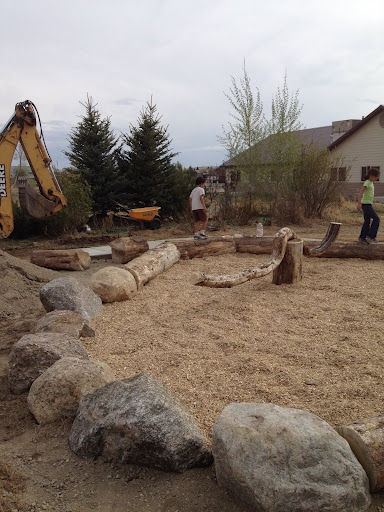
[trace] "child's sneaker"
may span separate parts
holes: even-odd
[[[369,243],[367,239],[359,237],[358,242],[364,245],[369,245]]]
[[[197,234],[194,234],[194,239],[197,240],[201,239],[202,238],[201,235]]]
[[[375,244],[379,243],[376,238],[373,238],[367,237],[367,241],[371,244]]]
[[[204,233],[200,233],[200,235],[199,235],[201,239],[206,239],[209,237]]]

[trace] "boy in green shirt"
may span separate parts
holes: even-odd
[[[380,223],[380,219],[375,211],[373,207],[374,189],[374,182],[378,180],[380,175],[380,171],[376,169],[369,169],[367,179],[364,183],[362,188],[359,193],[357,209],[359,210],[363,209],[364,221],[359,238],[359,242],[368,246],[371,243],[377,243],[376,237],[378,229]]]

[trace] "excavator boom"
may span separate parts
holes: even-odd
[[[19,196],[20,204],[24,211],[35,217],[44,217],[59,211],[68,204],[62,192],[51,167],[51,160],[46,149],[43,136],[39,134],[36,127],[38,114],[37,110],[33,103],[28,100],[16,105],[14,114],[0,133],[0,237],[7,237],[12,232],[14,227],[11,192],[11,163],[18,143],[20,142],[35,178],[39,192],[32,187],[26,178],[19,180]]]

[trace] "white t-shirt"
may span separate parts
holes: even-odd
[[[203,206],[201,202],[200,197],[205,195],[205,192],[203,188],[199,186],[196,186],[192,191],[189,197],[192,199],[192,210],[203,209]]]

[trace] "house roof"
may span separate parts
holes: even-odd
[[[384,111],[384,107],[383,105],[379,105],[378,107],[360,121],[357,123],[349,130],[329,145],[328,148],[330,150],[334,149],[337,146],[367,123],[373,118],[380,113]]]
[[[302,143],[307,145],[313,142],[321,149],[328,146],[332,141],[332,126],[325,126],[321,127],[313,128],[308,129],[298,130],[293,133],[297,134],[300,138]],[[258,144],[266,147],[266,151],[263,152],[266,153],[265,158],[268,159],[268,155],[267,142],[273,135],[272,134]],[[232,167],[236,165],[235,158],[227,161],[223,163],[220,167]]]
[[[299,130],[294,132],[299,136],[304,144],[309,144],[312,142],[318,145],[321,150],[326,147],[330,150],[332,150],[370,121],[374,117],[384,111],[384,105],[380,105],[361,120],[354,125],[350,129],[332,143],[332,125],[314,128]],[[235,159],[230,159],[222,164],[220,167],[231,167],[235,166]],[[259,144],[264,144],[270,136]]]

